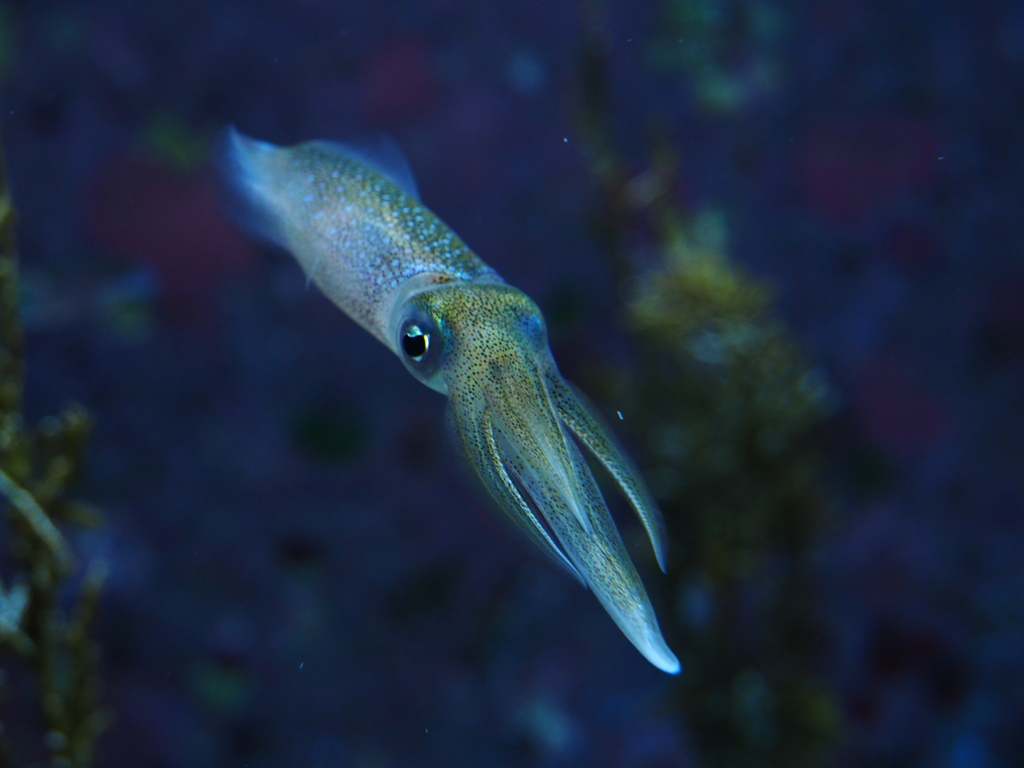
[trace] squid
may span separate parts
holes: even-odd
[[[245,136],[231,128],[225,136],[221,162],[237,217],[246,230],[289,251],[313,283],[337,306],[398,356],[414,378],[448,398],[448,421],[467,464],[506,516],[549,556],[590,589],[622,632],[654,666],[672,675],[681,672],[680,663],[663,638],[654,610],[579,445],[589,450],[613,478],[644,526],[661,569],[666,571],[666,534],[661,515],[639,472],[593,407],[561,376],[549,348],[545,321],[539,308],[526,294],[509,285],[421,202],[411,171],[397,146],[383,139],[374,146],[352,146],[316,141],[284,148]]]

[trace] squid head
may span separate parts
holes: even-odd
[[[641,519],[661,567],[665,570],[665,537],[662,520],[637,471],[589,404],[562,378],[550,352],[543,317],[535,303],[521,291],[499,282],[477,281],[473,283],[442,284],[414,293],[397,305],[392,321],[395,348],[410,372],[424,384],[448,396],[450,422],[466,461],[507,516],[548,554],[589,587],[630,641],[658,668],[676,674],[681,666],[663,639],[652,607],[592,474],[577,445],[577,440],[594,454],[617,483]]]

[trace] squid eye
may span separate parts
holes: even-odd
[[[410,325],[405,331],[401,341],[403,350],[410,359],[415,362],[421,362],[427,354],[430,348],[430,334],[425,332],[417,325]]]
[[[445,344],[443,334],[436,321],[423,312],[415,311],[401,326],[397,340],[400,355],[408,369],[418,378],[426,383],[438,370],[442,362]]]

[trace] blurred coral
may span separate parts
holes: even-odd
[[[427,110],[435,103],[438,90],[438,84],[433,73],[430,53],[424,41],[416,37],[405,35],[391,40],[374,53],[368,63],[365,78],[364,104],[369,117],[376,122],[390,124],[409,119]]]
[[[898,362],[884,361],[871,365],[860,375],[857,390],[853,394],[853,405],[861,432],[870,444],[895,459],[913,459],[934,448],[948,432],[951,419],[948,405],[934,394],[914,381]]]
[[[183,173],[173,169],[194,161],[192,144],[176,138],[176,128],[153,128],[158,134],[152,139],[169,145],[162,154],[177,158],[171,168],[145,156],[127,154],[114,159],[101,171],[89,208],[89,229],[93,241],[100,249],[121,260],[150,270],[156,275],[161,298],[166,307],[175,312],[195,312],[210,304],[210,296],[225,279],[247,271],[255,262],[255,248],[235,231],[222,216],[215,186],[211,180],[194,172]]]
[[[901,195],[920,190],[936,180],[941,166],[942,142],[935,128],[925,121],[886,115],[852,120],[838,119],[815,128],[804,143],[797,164],[802,196],[808,208],[828,220],[841,225],[858,225],[881,205],[900,199]]]

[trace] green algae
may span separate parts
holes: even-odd
[[[772,290],[750,277],[728,256],[728,218],[718,209],[685,210],[673,197],[678,159],[672,143],[656,137],[648,167],[637,173],[619,155],[612,136],[613,113],[606,11],[598,0],[581,0],[584,32],[580,95],[576,117],[590,169],[599,190],[593,205],[593,229],[624,302],[621,319],[634,356],[622,370],[595,372],[589,387],[629,415],[622,425],[638,439],[643,468],[665,516],[670,539],[669,587],[662,595],[665,633],[680,654],[684,672],[672,685],[672,699],[705,764],[723,768],[829,766],[843,728],[838,698],[820,672],[823,633],[816,553],[829,527],[829,500],[823,479],[821,429],[835,405],[825,375],[807,361],[787,327],[774,316]]]
[[[33,428],[26,425],[21,413],[23,392],[23,339],[20,318],[16,219],[7,185],[5,159],[0,149],[0,496],[5,504],[14,575],[10,585],[0,587],[0,698],[10,695],[5,689],[6,669],[15,664],[25,664],[37,678],[40,693],[36,704],[17,702],[26,710],[35,705],[45,736],[43,746],[49,755],[49,765],[85,768],[91,765],[95,739],[107,723],[108,715],[99,705],[98,649],[91,635],[107,570],[99,562],[80,569],[62,529],[72,525],[97,525],[100,516],[89,506],[71,499],[66,492],[77,476],[92,423],[82,407],[72,404],[59,415],[44,418]],[[15,757],[9,734],[0,722],[0,768],[12,765]],[[82,581],[75,604],[67,611],[61,596],[72,577]]]
[[[668,600],[675,609],[673,622],[687,675],[676,691],[677,700],[712,766],[820,765],[839,731],[839,706],[816,670],[821,633],[814,553],[829,520],[815,430],[831,409],[831,397],[823,376],[806,362],[784,326],[772,317],[768,292],[729,261],[720,246],[701,240],[701,215],[685,226],[680,218],[667,221],[663,234],[664,264],[641,275],[624,317],[636,345],[638,364],[627,385],[632,426],[647,436],[647,464],[656,495],[665,514],[674,551]]]

